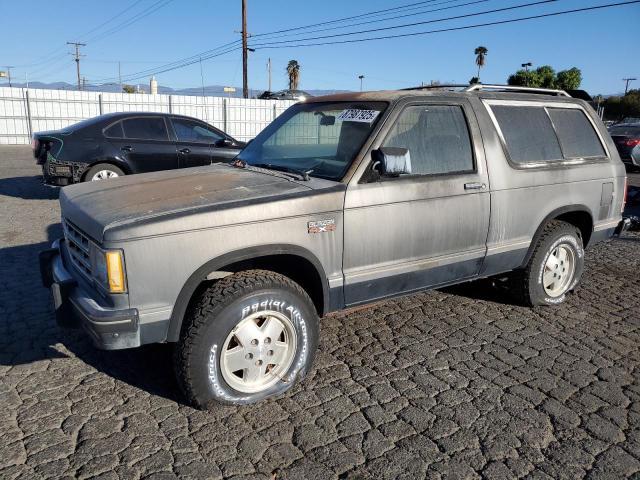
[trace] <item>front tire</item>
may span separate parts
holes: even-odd
[[[537,243],[534,251],[526,267],[515,272],[511,278],[511,291],[522,304],[529,306],[557,305],[565,301],[567,293],[571,292],[579,283],[584,269],[584,250],[580,232],[576,227],[566,222],[555,220],[546,225]]]
[[[250,270],[231,275],[220,280],[204,292],[199,301],[190,309],[185,317],[176,351],[176,371],[179,384],[189,402],[200,408],[207,408],[213,402],[237,405],[253,403],[282,394],[303,378],[312,366],[318,341],[319,321],[314,305],[304,290],[289,278],[273,272],[261,270]]]

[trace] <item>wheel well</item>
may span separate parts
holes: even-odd
[[[588,212],[582,211],[573,211],[571,212],[564,213],[554,218],[557,220],[563,221],[571,224],[578,228],[581,234],[583,242],[583,246],[586,247],[589,243],[593,228],[593,221],[591,216]]]
[[[259,269],[273,271],[289,278],[300,285],[307,293],[314,304],[319,315],[322,316],[324,312],[324,299],[323,280],[313,263],[305,258],[297,255],[289,254],[276,254],[253,258],[236,262],[217,269],[217,271],[226,272],[237,272],[246,270]]]
[[[539,239],[542,234],[544,229],[549,222],[554,220],[558,220],[566,222],[574,226],[579,229],[582,239],[584,248],[588,246],[591,236],[593,228],[593,222],[591,214],[581,206],[577,205],[573,206],[568,206],[562,209],[550,213],[539,226],[532,240],[527,253],[520,267],[526,266],[532,256]]]
[[[96,165],[101,164],[111,165],[116,167],[122,170],[126,175],[131,175],[131,172],[127,166],[119,162],[114,161],[110,160],[104,160],[100,161],[96,161],[88,165],[83,172],[81,178],[83,182],[86,178],[86,176],[91,168],[92,168]]]

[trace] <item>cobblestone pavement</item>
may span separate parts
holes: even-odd
[[[315,369],[304,383],[281,399],[251,407],[221,407],[207,413],[183,405],[172,375],[170,346],[154,346],[123,352],[96,352],[81,334],[60,331],[54,323],[47,291],[40,285],[35,254],[60,233],[57,191],[41,186],[28,149],[3,147],[0,151],[0,472],[0,478],[93,477],[110,478],[229,478],[233,477],[326,479],[333,478],[616,478],[640,476],[640,235],[630,234],[589,251],[584,286],[561,308],[526,309],[515,305],[485,283],[409,296],[322,320],[322,339]]]

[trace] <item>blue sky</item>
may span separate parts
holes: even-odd
[[[483,82],[501,83],[524,62],[530,61],[536,66],[548,64],[559,70],[576,66],[584,73],[583,87],[592,93],[615,93],[623,90],[622,77],[640,77],[637,31],[640,20],[640,4],[497,26],[428,35],[352,44],[297,48],[259,49],[250,54],[249,75],[251,89],[267,89],[267,58],[273,59],[273,90],[286,87],[285,65],[293,57],[301,64],[301,89],[359,89],[358,74],[365,74],[364,89],[400,88],[431,81],[466,83],[476,72],[473,50],[480,44],[488,48],[487,64],[481,75]],[[65,41],[86,41],[81,67],[89,83],[117,76],[117,62],[121,60],[123,75],[159,66],[237,40],[240,27],[240,1],[174,0],[137,22],[111,35],[104,33],[154,4],[158,0],[63,1],[40,0],[20,2],[0,0],[0,65],[16,65],[13,75],[16,81],[24,81],[26,71],[30,80],[75,82],[75,66]],[[305,25],[413,3],[417,0],[332,0],[297,2],[289,0],[248,0],[248,31],[256,34]],[[455,6],[473,0],[431,0],[405,18],[344,29],[308,34],[304,32],[326,27],[316,27],[295,31],[302,36],[315,36],[429,20],[529,3],[534,0],[488,0],[437,12],[419,13],[425,10]],[[616,0],[558,0],[553,3],[486,15],[378,33],[405,33],[452,27],[612,3]],[[240,85],[243,79],[240,50],[202,62],[205,85]],[[196,64],[157,76],[160,84],[180,88],[200,86],[200,65]],[[86,34],[132,4],[130,11],[93,32]]]

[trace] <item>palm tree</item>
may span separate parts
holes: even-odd
[[[478,71],[477,75],[478,83],[480,80],[480,69],[485,66],[486,60],[486,55],[488,54],[488,50],[485,46],[480,46],[476,48],[474,52],[476,56],[476,58],[475,62],[478,67]]]
[[[300,73],[300,67],[299,63],[295,60],[290,60],[286,68],[287,74],[289,78],[289,90],[297,90],[298,88]]]

